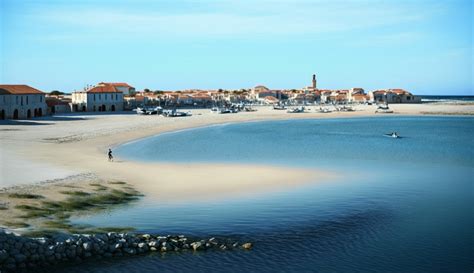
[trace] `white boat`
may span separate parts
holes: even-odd
[[[387,104],[381,104],[380,106],[379,104],[375,112],[376,113],[393,113],[393,110],[390,109]]]
[[[273,107],[274,110],[286,110],[287,108],[286,106],[278,104],[274,104]]]
[[[163,112],[163,116],[168,117],[179,117],[192,116],[192,113],[190,111],[186,112],[180,111],[176,111],[176,109],[172,109],[174,110],[164,110]]]
[[[135,110],[137,114],[144,115],[150,115],[161,114],[163,110],[162,108],[158,106],[159,107],[142,107],[144,108],[137,107]]]
[[[287,113],[304,113],[305,109],[306,108],[302,106],[300,107],[295,108],[291,109],[289,109],[288,108]]]
[[[356,110],[353,108],[354,107],[344,105],[342,107],[338,108],[338,111],[351,112]]]
[[[318,112],[323,113],[331,113],[332,112],[329,108],[325,107],[323,109],[321,106]]]
[[[397,132],[394,132],[390,133],[384,134],[384,136],[392,138],[401,138],[398,134]]]

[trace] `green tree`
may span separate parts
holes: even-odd
[[[60,95],[64,95],[64,92],[58,91],[59,90],[54,90],[50,92],[50,95],[57,95],[55,96]]]

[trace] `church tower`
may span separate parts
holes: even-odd
[[[313,74],[312,83],[312,87],[314,90],[317,89],[317,83],[316,76],[317,75]]]

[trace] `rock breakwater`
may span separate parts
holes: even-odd
[[[205,239],[192,239],[182,235],[171,235],[163,236],[147,234],[121,233],[112,232],[96,234],[58,234],[49,238],[31,238],[23,236],[4,230],[0,230],[0,272],[22,272],[32,268],[54,266],[59,264],[78,263],[85,260],[137,255],[155,252],[202,251],[212,249],[219,250],[242,249],[248,250],[252,248],[252,244],[247,242],[242,244],[234,240],[213,238]]]

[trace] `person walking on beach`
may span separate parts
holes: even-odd
[[[113,161],[113,158],[112,151],[109,147],[108,155],[108,159],[109,161]]]

